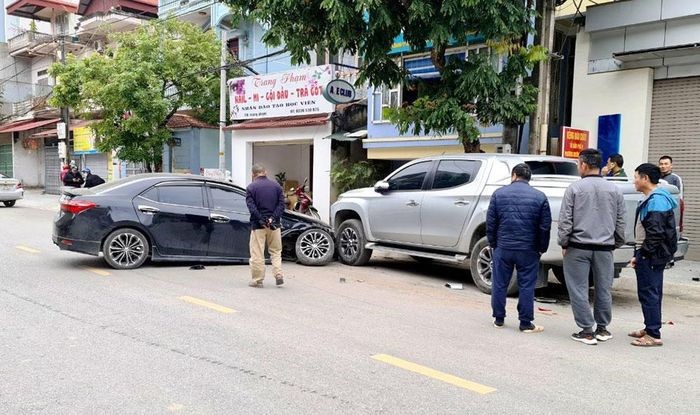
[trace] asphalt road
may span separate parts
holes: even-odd
[[[0,414],[86,414],[101,413],[148,414],[441,414],[651,413],[700,414],[699,398],[700,285],[667,283],[663,318],[674,323],[664,326],[664,347],[649,349],[633,348],[625,332],[642,327],[633,279],[627,275],[615,284],[613,340],[593,347],[574,342],[568,336],[576,330],[563,287],[556,284],[537,294],[557,299],[557,304],[537,304],[537,323],[546,326],[543,334],[518,333],[516,318],[506,319],[506,329],[495,329],[491,324],[489,299],[468,282],[466,270],[438,264],[421,265],[406,257],[380,257],[360,269],[335,263],[318,269],[285,262],[286,284],[278,289],[269,276],[264,289],[249,288],[247,266],[207,265],[205,270],[190,270],[188,265],[152,265],[133,271],[113,271],[98,258],[60,251],[50,242],[53,212],[19,204],[14,208],[0,208]],[[445,282],[465,282],[464,290],[448,290]],[[515,300],[509,300],[509,316],[516,316]]]

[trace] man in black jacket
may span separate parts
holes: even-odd
[[[271,259],[277,286],[284,283],[281,265],[282,242],[281,233],[281,217],[285,207],[284,196],[281,186],[275,182],[268,179],[265,168],[259,164],[255,164],[252,169],[253,181],[247,188],[246,202],[250,213],[251,232],[250,243],[250,263],[252,278],[250,287],[262,288],[265,275],[265,261],[264,254],[266,242]]]
[[[545,194],[530,186],[531,170],[527,164],[522,163],[515,166],[512,171],[512,183],[495,191],[491,198],[487,214],[487,237],[493,253],[492,290],[491,301],[495,327],[502,327],[504,323],[507,290],[515,267],[517,271],[517,279],[519,291],[518,311],[521,331],[527,333],[542,332],[544,327],[534,325],[534,292],[538,274],[540,255],[548,250],[550,237],[551,215],[549,204]]]
[[[629,265],[634,268],[637,278],[638,295],[644,317],[645,329],[632,331],[629,335],[636,338],[631,344],[635,346],[650,347],[662,345],[660,330],[662,325],[661,308],[663,289],[663,274],[666,264],[673,259],[677,246],[677,236],[674,210],[678,205],[669,192],[657,186],[662,173],[659,167],[646,162],[635,169],[635,186],[638,191],[642,192],[645,196],[636,211],[635,226],[635,254]]]
[[[81,187],[85,181],[75,165],[72,165],[70,171],[64,175],[63,180],[64,185],[70,187]]]
[[[89,168],[85,168],[81,171],[85,174],[85,182],[84,187],[87,188],[91,188],[105,183],[105,182],[99,175],[93,174],[92,174],[90,169]]]

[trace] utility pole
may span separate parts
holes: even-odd
[[[65,137],[64,141],[65,147],[65,159],[62,160],[63,164],[67,164],[70,159],[70,152],[69,148],[70,140],[70,121],[69,108],[65,106],[61,108],[62,118],[65,125]],[[61,54],[61,63],[65,65],[66,61],[65,42],[66,33],[65,35],[65,29],[63,29],[60,36]]]
[[[528,153],[533,154],[546,154],[549,141],[549,122],[551,83],[551,59],[548,59],[539,63],[538,78],[538,91],[537,112],[531,119],[531,127]],[[538,43],[544,47],[550,52],[550,57],[554,46],[555,12],[555,0],[537,0],[537,10],[540,16],[540,24],[538,27]]]
[[[226,107],[227,71],[226,64],[227,42],[227,32],[223,25],[220,26],[221,36],[221,54],[220,61],[221,65],[220,74],[220,103],[219,126],[219,169],[223,175],[226,166],[225,159],[225,135],[224,128],[226,124]]]

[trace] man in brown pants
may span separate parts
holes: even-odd
[[[266,243],[271,258],[276,285],[284,284],[281,266],[282,241],[281,236],[281,217],[285,207],[283,190],[279,184],[268,179],[265,168],[256,163],[252,168],[253,181],[247,188],[246,202],[250,213],[251,232],[250,243],[250,264],[252,279],[249,286],[262,289],[265,276],[265,261],[264,254]]]

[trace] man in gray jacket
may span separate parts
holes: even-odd
[[[612,317],[612,297],[611,292],[614,273],[613,250],[622,246],[625,242],[625,208],[623,194],[614,183],[608,181],[601,176],[600,171],[602,160],[601,151],[594,149],[586,149],[581,152],[578,161],[578,168],[581,178],[566,190],[560,212],[558,231],[558,242],[563,250],[565,279],[576,324],[583,330],[571,335],[572,339],[590,345],[611,339],[612,335],[607,329]],[[595,305],[592,313],[589,304],[589,273],[592,274],[595,291]]]

